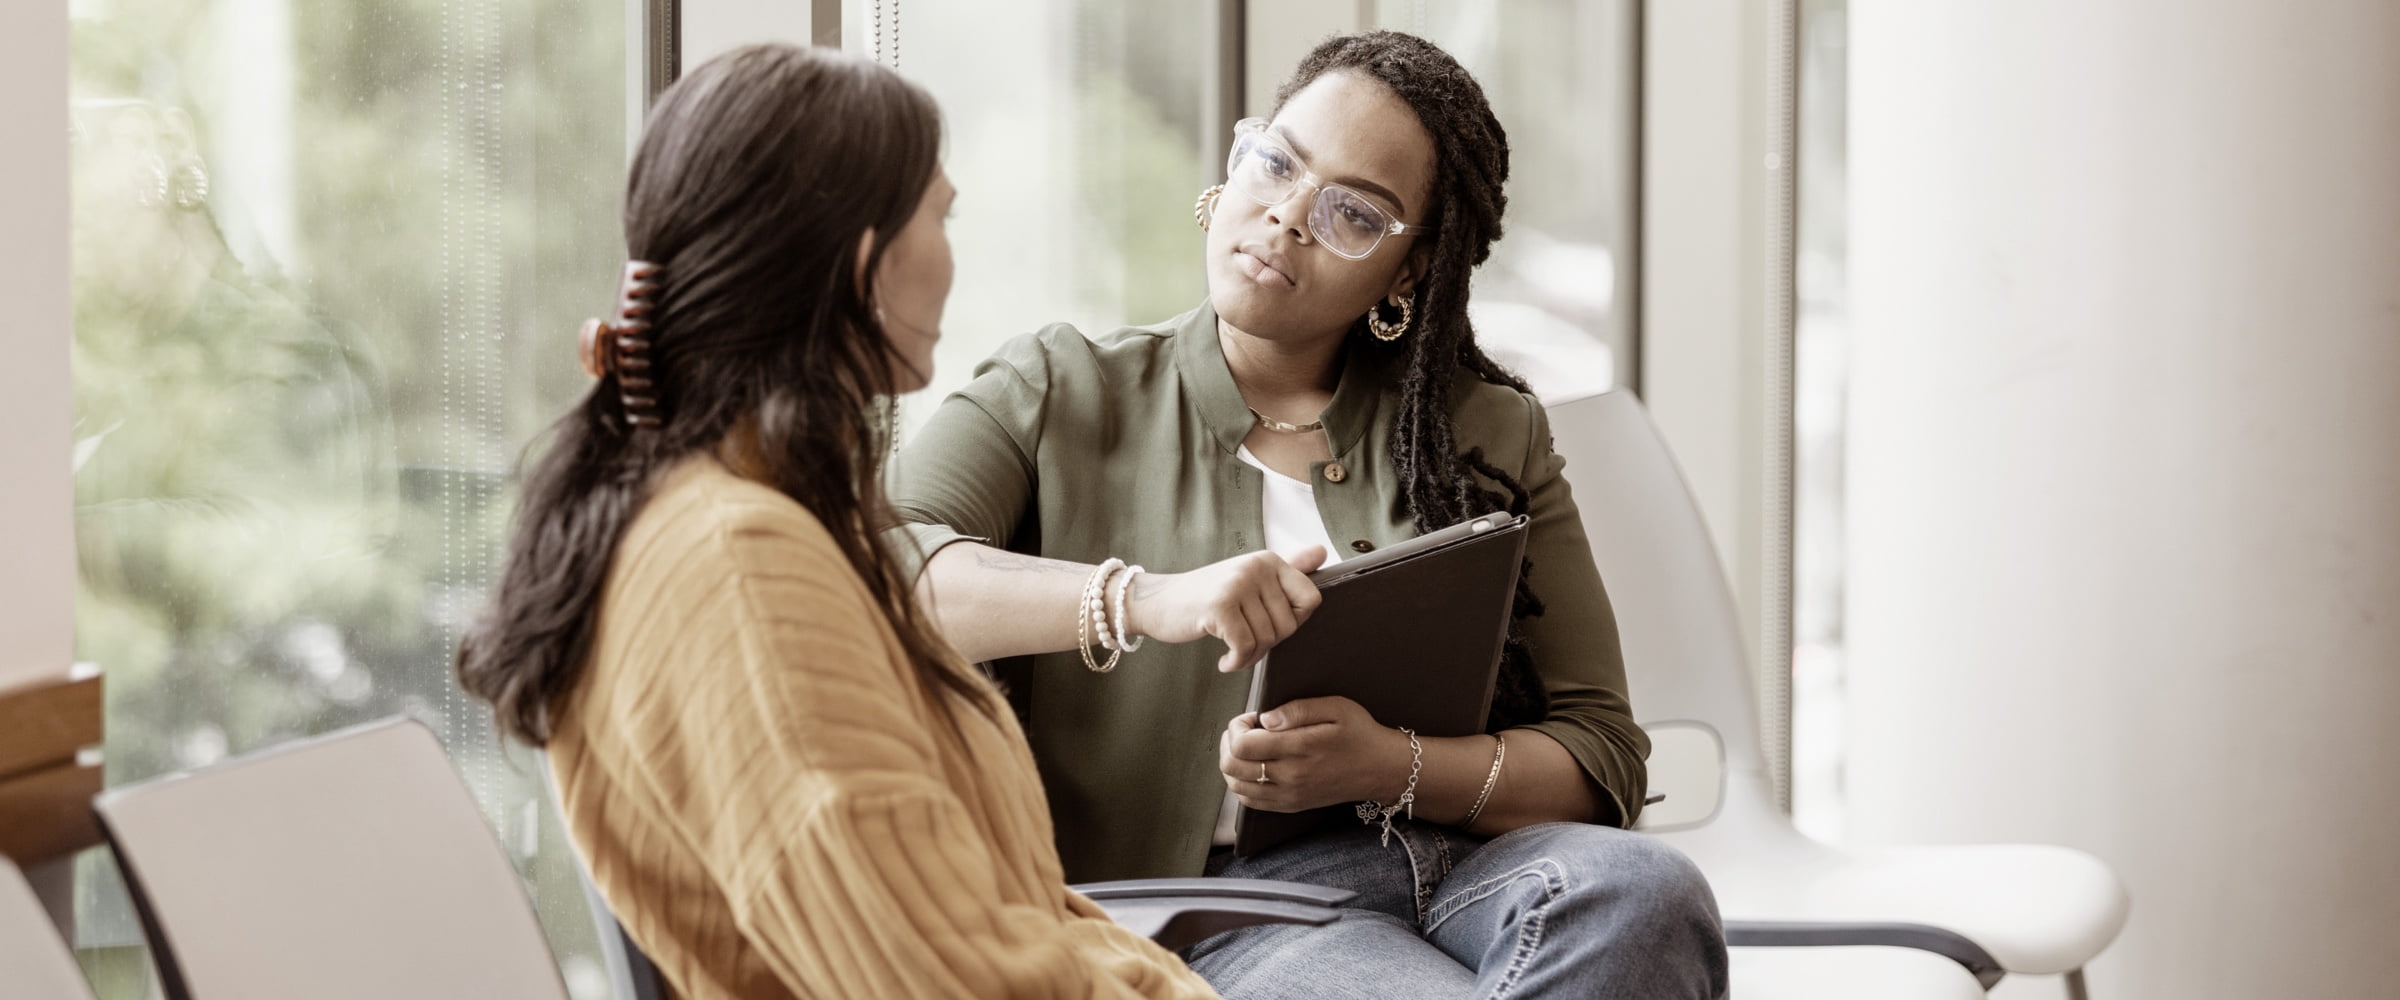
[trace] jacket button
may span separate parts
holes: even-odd
[[[1375,547],[1371,541],[1362,539],[1352,541],[1351,546],[1356,552],[1363,553],[1371,552]]]
[[[1337,484],[1343,482],[1346,477],[1346,469],[1338,462],[1328,462],[1323,469],[1323,475],[1326,481]]]

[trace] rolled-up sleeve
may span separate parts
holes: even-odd
[[[1007,548],[1034,500],[1037,483],[1034,456],[1046,410],[1048,365],[1038,334],[1015,337],[977,367],[972,382],[943,400],[927,423],[891,461],[886,489],[900,522],[887,531],[887,540],[911,580],[940,549],[960,540]]]
[[[1545,720],[1530,726],[1563,746],[1601,790],[1604,803],[1614,814],[1598,818],[1607,825],[1630,826],[1638,817],[1646,793],[1648,738],[1632,717],[1616,621],[1564,472],[1565,460],[1554,451],[1546,411],[1530,397],[1528,459],[1519,480],[1530,495],[1530,527],[1527,552],[1533,585],[1547,612],[1529,621],[1525,633],[1551,706]]]

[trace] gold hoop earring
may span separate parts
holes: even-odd
[[[1217,199],[1225,189],[1223,183],[1209,187],[1201,192],[1194,205],[1194,216],[1196,223],[1204,232],[1209,230]]]
[[[1413,308],[1411,298],[1396,296],[1389,301],[1400,308],[1400,318],[1395,322],[1385,322],[1378,307],[1371,306],[1366,318],[1373,334],[1379,341],[1390,342],[1399,339],[1406,331],[1412,319]]]

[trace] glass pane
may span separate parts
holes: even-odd
[[[1795,824],[1822,840],[1842,841],[1846,653],[1845,474],[1849,310],[1847,268],[1847,0],[1803,0],[1800,5],[1799,46],[1797,318],[1795,336],[1793,755],[1792,801]]]
[[[1192,201],[1220,173],[1225,139],[1205,109],[1204,89],[1215,58],[1215,5],[1163,0],[1124,3],[1089,0],[908,0],[898,68],[938,98],[947,120],[947,171],[961,189],[950,234],[958,266],[931,386],[911,399],[904,427],[929,417],[934,403],[967,380],[974,366],[1009,338],[1061,320],[1090,334],[1166,319],[1200,304],[1205,295],[1201,235],[1192,218]]]
[[[584,386],[571,356],[576,321],[610,303],[622,246],[615,215],[625,163],[624,4],[556,0],[72,0],[78,653],[108,670],[108,780],[117,785],[378,717],[411,714],[439,731],[530,887],[577,997],[606,995],[571,859],[531,763],[501,750],[485,711],[455,690],[449,663],[465,618],[481,605],[512,499],[508,471],[534,431]],[[105,858],[84,859],[79,930],[110,996],[141,995],[139,932]]]
[[[1376,26],[1418,34],[1446,48],[1479,80],[1509,136],[1512,158],[1506,233],[1478,274],[1470,308],[1480,338],[1493,357],[1525,377],[1546,401],[1576,398],[1631,381],[1635,146],[1635,0],[1377,0]]]

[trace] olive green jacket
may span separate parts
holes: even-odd
[[[1022,553],[1091,564],[1114,555],[1158,573],[1192,569],[1263,546],[1262,473],[1235,456],[1254,423],[1223,359],[1214,310],[1205,305],[1174,320],[1088,339],[1063,323],[1012,340],[977,368],[973,382],[947,399],[892,464],[890,496],[905,523],[895,546],[914,572],[943,545],[969,539]],[[1130,654],[1112,674],[1091,673],[1074,651],[1018,658],[993,665],[1022,717],[1045,783],[1069,880],[1186,876],[1201,872],[1225,788],[1216,766],[1221,727],[1246,707],[1250,676],[1216,671],[1219,643],[1153,644]],[[1461,372],[1452,396],[1460,453],[1480,446],[1487,461],[1514,474],[1530,495],[1529,578],[1548,611],[1524,626],[1551,707],[1534,727],[1562,744],[1600,787],[1609,823],[1630,823],[1644,798],[1647,739],[1631,718],[1615,621],[1550,438],[1545,411],[1532,397]],[[1389,452],[1398,391],[1393,363],[1353,349],[1323,420],[1334,458],[1311,467],[1319,511],[1330,537],[1350,555],[1414,536]]]

